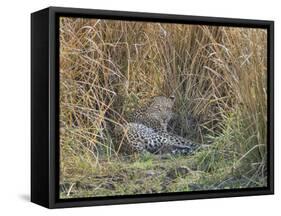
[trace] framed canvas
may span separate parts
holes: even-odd
[[[51,7],[31,14],[31,201],[49,208],[131,203],[273,194],[274,170],[273,146],[274,108],[273,104],[274,62],[274,22],[270,21],[143,13]]]

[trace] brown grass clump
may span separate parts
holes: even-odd
[[[222,176],[242,177],[248,180],[243,186],[264,186],[266,182],[267,92],[267,35],[266,30],[260,29],[173,24],[136,22],[72,18],[60,18],[60,117],[61,131],[60,138],[61,182],[79,174],[85,175],[94,167],[102,168],[104,160],[108,162],[121,159],[123,155],[118,151],[120,143],[116,142],[113,131],[115,127],[123,124],[130,113],[138,106],[147,102],[151,97],[159,95],[176,95],[175,111],[177,115],[170,124],[170,129],[180,135],[200,143],[212,142],[212,147],[196,155],[192,156],[197,168],[209,174],[218,171],[223,172]]]

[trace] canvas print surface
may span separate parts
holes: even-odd
[[[181,192],[204,191],[228,189],[267,187],[267,33],[266,29],[148,22],[140,22],[81,18],[61,17],[59,21],[59,69],[60,145],[59,149],[60,159],[60,192],[59,197],[63,199]]]

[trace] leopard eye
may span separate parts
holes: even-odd
[[[160,105],[156,105],[155,107],[156,109],[161,111],[161,106]]]

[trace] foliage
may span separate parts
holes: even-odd
[[[173,24],[118,21],[72,18],[60,18],[60,157],[62,196],[92,196],[156,192],[209,189],[252,187],[265,186],[267,173],[266,167],[267,107],[267,63],[266,30],[260,29]],[[176,95],[176,101],[174,110],[177,115],[170,123],[170,130],[182,136],[202,144],[211,143],[210,147],[188,157],[172,158],[165,160],[153,155],[128,158],[119,151],[120,144],[116,140],[113,132],[116,126],[122,126],[131,112],[137,107],[145,103],[152,97],[158,95]],[[188,178],[179,177],[172,181],[165,180],[173,166],[187,166],[195,170]],[[110,176],[124,175],[125,182],[95,189],[100,182],[94,179],[98,176]],[[133,187],[139,179],[146,179],[141,185],[148,188],[138,189]],[[145,176],[148,169],[158,173],[148,181]],[[92,182],[93,187],[86,189],[76,186],[80,184]],[[165,172],[158,167],[162,164],[168,168]],[[141,157],[148,157],[147,161],[143,160],[137,161]],[[73,193],[77,188],[77,193]]]

